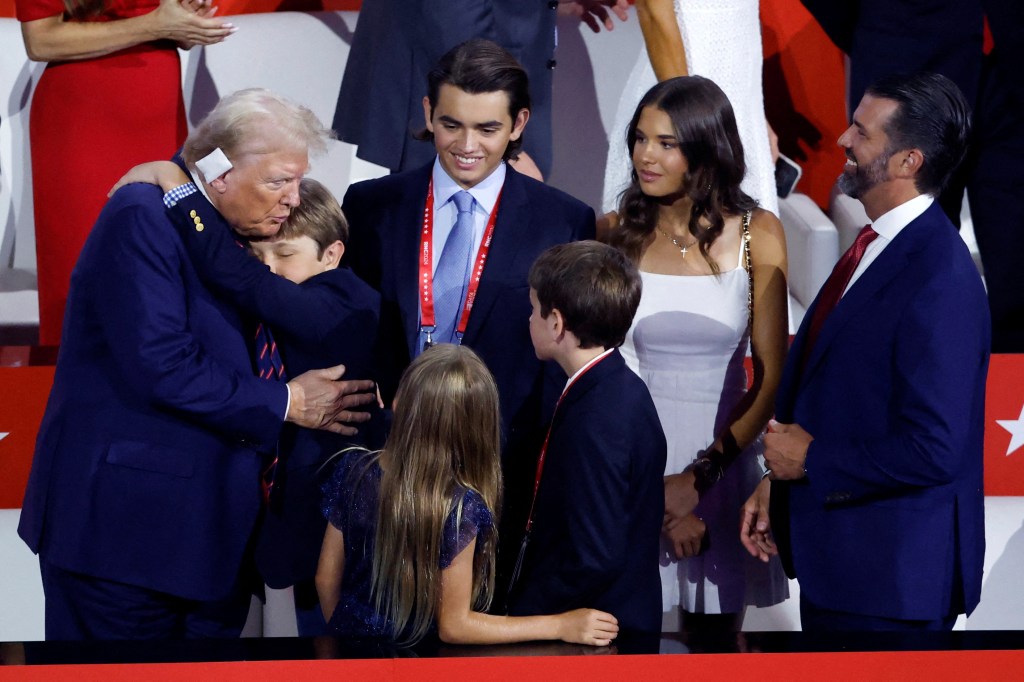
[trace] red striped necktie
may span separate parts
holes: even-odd
[[[269,327],[260,322],[256,328],[254,338],[255,365],[258,376],[263,379],[287,382],[288,378],[285,369],[284,364]],[[261,487],[264,503],[269,505],[276,478],[279,461],[278,449],[275,444],[275,452],[265,458],[266,463],[261,473]],[[236,240],[235,244],[241,248],[246,248],[243,244]]]

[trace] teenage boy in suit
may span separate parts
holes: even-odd
[[[659,541],[664,507],[663,479],[667,445],[653,401],[645,384],[627,367],[617,348],[625,338],[640,300],[641,282],[637,269],[620,251],[598,242],[590,241],[555,246],[541,255],[531,269],[529,279],[532,310],[528,329],[538,358],[556,361],[568,378],[554,414],[537,469],[537,487],[519,576],[510,595],[510,614],[519,616],[557,612],[587,604],[614,614],[623,630],[658,632],[661,626],[661,588],[658,564]]]
[[[589,207],[564,193],[522,175],[506,164],[519,150],[530,113],[529,85],[525,69],[506,51],[491,41],[471,40],[446,53],[430,73],[423,102],[426,129],[422,136],[433,141],[437,157],[421,168],[351,185],[342,203],[351,228],[351,240],[345,258],[358,275],[381,293],[382,302],[378,351],[378,380],[386,404],[392,399],[402,373],[428,342],[464,343],[478,353],[495,377],[500,394],[504,434],[503,467],[506,488],[504,520],[521,527],[515,519],[524,515],[522,507],[543,429],[560,386],[556,367],[546,367],[535,357],[524,321],[529,315],[527,271],[537,256],[551,245],[594,237],[594,213]],[[503,546],[518,546],[518,539],[503,532]]]

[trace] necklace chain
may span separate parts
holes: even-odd
[[[671,241],[674,246],[679,249],[682,256],[685,257],[689,249],[697,244],[699,240],[695,240],[689,244],[685,245],[662,229],[661,227],[657,227],[658,231]]]

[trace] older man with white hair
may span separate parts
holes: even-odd
[[[346,433],[367,415],[350,410],[371,400],[370,382],[340,381],[342,366],[308,372],[290,380],[264,330],[204,289],[167,215],[159,188],[134,183],[118,190],[102,211],[73,272],[61,350],[25,496],[19,534],[39,556],[46,600],[46,639],[117,639],[238,636],[245,622],[249,599],[243,574],[247,547],[272,477],[278,433],[284,421]],[[299,183],[308,166],[308,151],[322,151],[330,134],[310,111],[262,90],[245,90],[224,98],[188,139],[183,155],[216,209],[241,236],[273,236],[298,202]],[[194,215],[195,230],[204,230],[203,216]]]

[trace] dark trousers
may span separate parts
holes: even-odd
[[[900,620],[824,609],[813,604],[801,593],[800,600],[801,630],[805,632],[832,632],[855,631],[863,632],[880,631],[901,631],[905,632],[924,631],[947,631],[951,630],[957,618],[956,614],[938,620]]]
[[[227,599],[219,601],[200,601],[187,599],[148,589],[80,574],[57,567],[41,559],[40,564],[45,600],[45,640],[84,640],[238,638],[245,624],[251,599],[247,591],[239,589]]]

